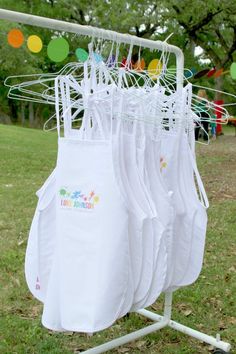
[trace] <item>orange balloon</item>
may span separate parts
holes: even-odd
[[[18,29],[13,29],[8,33],[7,37],[9,45],[15,48],[20,48],[22,45],[24,41],[24,36],[22,32]]]
[[[222,74],[224,70],[222,67],[220,70],[219,68],[219,70],[215,72],[214,77],[215,78],[217,78],[222,75]]]
[[[143,71],[145,68],[145,61],[142,57],[142,59],[137,61],[134,65],[133,68],[137,71]]]

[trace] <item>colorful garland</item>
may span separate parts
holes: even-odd
[[[69,44],[67,40],[63,37],[59,37],[51,40],[50,41],[47,46],[47,54],[50,60],[54,62],[61,62],[66,59],[69,53]],[[236,81],[236,64],[235,62],[231,64],[230,70],[226,71],[222,68],[216,70],[216,67],[212,68],[204,69],[198,72],[194,67],[190,70],[185,70],[184,74],[186,78],[191,78],[198,79],[204,76],[216,78],[220,76],[225,74],[230,73],[232,79]],[[8,32],[7,38],[8,44],[14,48],[20,48],[24,43],[25,39],[23,34],[21,30],[14,28]],[[38,53],[42,50],[43,46],[43,42],[41,38],[37,35],[30,35],[27,40],[27,46],[29,50],[33,53]],[[162,70],[163,65],[159,59],[153,59],[149,64],[147,68],[148,74],[152,79],[156,79],[160,74]],[[86,61],[88,57],[87,51],[82,48],[78,48],[75,50],[75,54],[78,60],[82,62]],[[144,70],[145,66],[145,62],[143,58],[130,64],[135,70],[140,71]],[[95,61],[98,62],[104,59],[98,54],[93,52]],[[127,58],[123,58],[121,66],[125,67],[127,62]],[[115,59],[113,55],[108,65],[112,66]],[[172,71],[177,68],[172,67]]]

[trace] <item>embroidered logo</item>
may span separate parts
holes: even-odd
[[[36,280],[36,284],[35,288],[36,290],[40,290],[40,285],[39,278],[38,276]]]
[[[59,191],[60,199],[60,203],[61,207],[67,208],[80,209],[86,209],[91,210],[95,208],[95,207],[99,202],[99,196],[94,193],[96,192],[92,191],[87,195],[86,195],[80,190],[69,191],[67,187],[62,187]]]
[[[162,173],[163,169],[167,167],[167,163],[163,157],[161,157],[160,160],[160,168],[161,171]]]

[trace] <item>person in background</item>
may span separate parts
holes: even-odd
[[[212,121],[210,124],[211,128],[211,134],[212,140],[216,140],[216,121],[212,122],[214,121]],[[216,115],[213,115],[213,118],[216,120]]]
[[[197,115],[200,117],[200,121],[201,127],[198,123],[195,128],[195,140],[198,140],[199,138],[199,132],[202,125],[203,128],[203,138],[206,142],[208,139],[208,134],[209,122],[205,120],[208,118],[209,118],[209,110],[207,106],[207,103],[208,97],[205,90],[204,89],[200,89],[197,94],[200,99],[200,101],[196,110]]]

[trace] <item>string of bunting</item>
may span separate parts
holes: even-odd
[[[58,63],[64,61],[68,57],[70,48],[67,40],[61,36],[57,38],[51,39],[47,46],[47,54],[50,60]],[[221,68],[217,70],[215,67],[211,68],[207,68],[197,72],[196,68],[192,68],[189,70],[185,70],[184,74],[186,78],[191,78],[198,79],[202,77],[207,76],[207,78],[216,78],[222,75],[230,73],[232,79],[236,81],[236,62],[233,62],[230,67],[230,70],[225,71]],[[8,43],[11,47],[16,48],[21,48],[25,41],[24,35],[20,29],[14,28],[9,31],[7,37]],[[35,53],[35,54],[40,53],[43,47],[43,42],[41,38],[37,35],[30,35],[27,39],[27,46],[30,52]],[[149,75],[152,79],[156,79],[160,74],[162,70],[163,66],[159,59],[152,59],[148,65],[147,70]],[[137,71],[141,71],[145,69],[146,65],[145,61],[142,57],[140,60],[136,60],[131,62],[131,67]],[[75,54],[78,60],[82,62],[86,61],[88,57],[88,52],[82,48],[78,48],[75,50]],[[95,59],[97,63],[104,59],[97,53],[93,53]],[[115,56],[113,54],[109,60],[108,65],[112,66],[112,65],[115,60]],[[121,66],[126,66],[127,59],[123,58]],[[177,69],[174,67],[169,67],[173,72]]]

